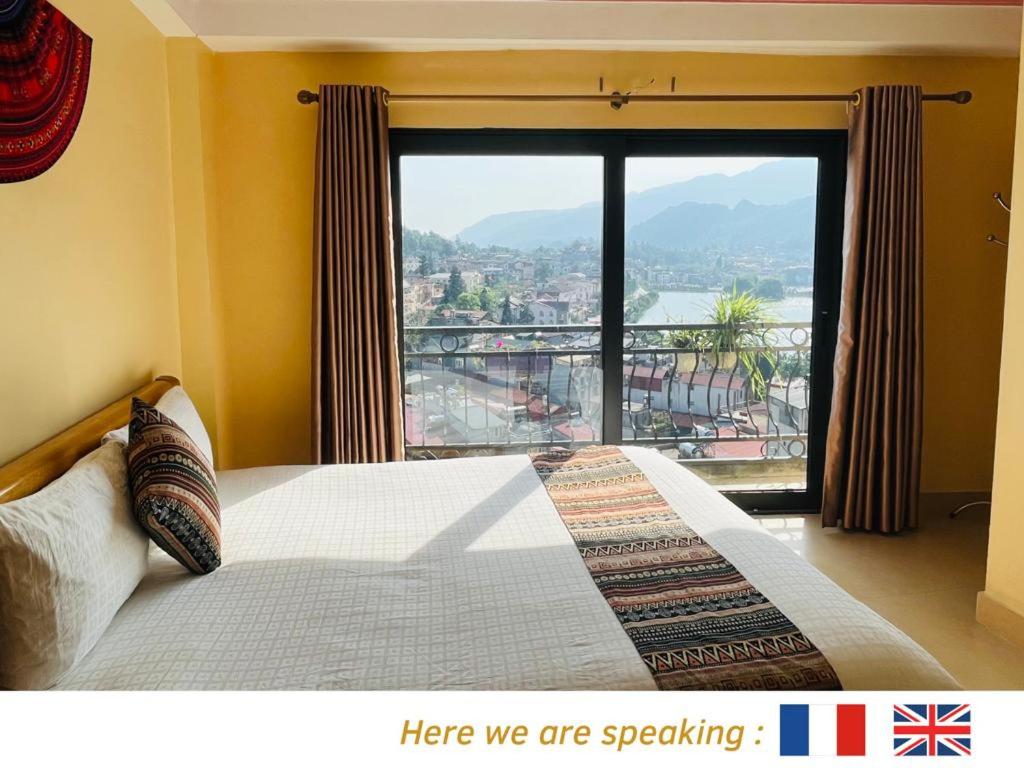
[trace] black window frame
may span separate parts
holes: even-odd
[[[847,131],[828,129],[715,130],[701,129],[483,129],[393,128],[389,130],[396,294],[400,301],[403,276],[400,157],[407,155],[598,155],[604,158],[603,238],[602,243],[602,367],[606,372],[619,370],[623,356],[623,308],[625,273],[625,170],[628,157],[693,156],[815,157],[818,162],[818,177],[814,266],[814,311],[811,342],[811,402],[809,416],[806,490],[725,492],[728,499],[752,513],[793,512],[816,512],[820,510],[825,449],[833,380],[833,362],[837,331],[841,275],[847,139]],[[605,376],[603,382],[602,442],[622,444],[622,376]],[[401,371],[404,367],[404,311],[396,306]]]

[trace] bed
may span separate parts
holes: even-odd
[[[654,689],[652,676],[600,593],[528,457],[510,456],[355,466],[288,466],[219,472],[224,541],[223,566],[198,579],[154,547],[148,573],[88,655],[59,681],[63,689],[640,689]],[[957,684],[929,654],[907,636],[839,588],[700,479],[654,451],[628,447],[623,450],[685,522],[732,563],[795,623],[826,657],[846,689],[949,689]],[[51,460],[36,481],[62,465]],[[115,404],[107,422],[121,420]]]

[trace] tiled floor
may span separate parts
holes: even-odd
[[[974,620],[976,595],[984,586],[988,525],[988,509],[972,508],[954,521],[947,516],[949,501],[938,496],[929,498],[922,526],[916,531],[896,536],[850,533],[835,529],[821,529],[818,515],[793,515],[757,518],[762,524],[834,581],[908,634],[936,657],[966,689],[1024,689],[1024,650],[997,637]]]

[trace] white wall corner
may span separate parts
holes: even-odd
[[[195,37],[195,0],[131,0],[164,37]]]

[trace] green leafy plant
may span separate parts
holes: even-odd
[[[706,314],[707,321],[715,327],[674,331],[669,336],[670,343],[683,351],[713,355],[714,366],[720,369],[744,368],[748,375],[753,397],[760,400],[765,397],[767,387],[762,362],[770,369],[775,356],[774,349],[766,337],[763,326],[773,321],[766,299],[748,292],[734,290],[718,295]]]
[[[684,352],[706,352],[711,350],[713,343],[708,332],[703,329],[684,329],[670,332],[669,337],[669,341],[672,347]]]

